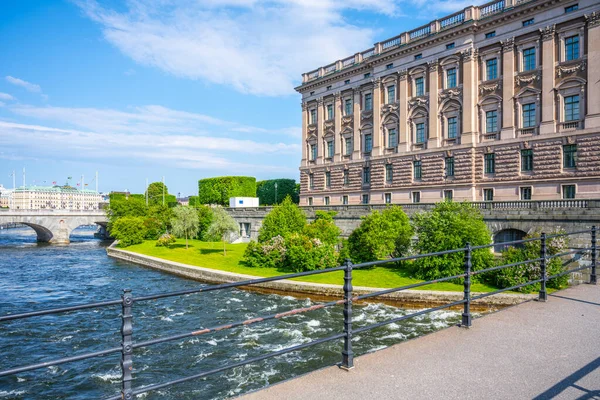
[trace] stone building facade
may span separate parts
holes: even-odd
[[[91,190],[74,188],[70,186],[29,186],[25,187],[19,187],[12,192],[11,209],[30,210],[96,210],[100,209],[100,205],[103,201],[103,196],[95,191]]]
[[[597,0],[499,0],[479,6],[471,6],[449,16],[376,44],[372,48],[303,75],[303,84],[295,89],[302,94],[302,124],[301,205],[379,204],[388,203],[435,202],[445,198],[473,201],[494,201],[598,198],[600,194],[600,5]]]

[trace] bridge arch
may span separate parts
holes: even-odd
[[[493,235],[494,251],[498,253],[503,251],[509,246],[503,245],[503,243],[516,241],[521,240],[528,234],[520,229],[510,228],[500,230]],[[522,244],[518,244],[513,247],[522,247]]]

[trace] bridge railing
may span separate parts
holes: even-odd
[[[552,279],[586,269],[591,269],[590,283],[597,284],[597,227],[588,230],[552,235],[543,234],[539,237],[503,243],[505,245],[517,246],[536,241],[540,241],[540,255],[536,258],[479,270],[472,270],[473,251],[481,249],[491,249],[495,244],[476,246],[468,244],[464,248],[356,264],[348,260],[343,265],[332,268],[202,287],[193,289],[134,297],[131,290],[125,289],[119,299],[23,313],[19,314],[0,316],[0,322],[5,322],[48,315],[121,305],[121,345],[106,349],[23,366],[0,371],[0,377],[38,369],[117,353],[121,353],[121,393],[109,399],[133,399],[138,395],[221,372],[323,343],[343,339],[340,368],[353,369],[353,335],[418,316],[453,307],[463,306],[461,326],[468,327],[472,325],[471,302],[490,296],[534,284],[540,283],[538,300],[547,301],[546,283]],[[259,356],[161,383],[136,388],[132,387],[133,371],[133,352],[138,349],[159,344],[212,333],[314,311],[339,305],[343,306],[343,331],[326,337]],[[269,282],[328,273],[344,270],[343,285],[344,298],[311,306],[210,327],[200,327],[196,330],[139,342],[133,340],[133,313],[136,305],[148,301],[233,288],[247,287]],[[463,279],[463,299],[366,326],[353,329],[352,307],[354,302],[451,280]],[[463,252],[464,266],[463,273],[442,278],[360,295],[353,295],[353,270],[386,264],[402,262]],[[515,267],[539,262],[540,272],[539,278],[520,284],[490,292],[475,295],[471,295],[471,277],[502,269]],[[590,246],[574,249],[557,254],[548,255],[547,244],[549,239],[578,235],[587,233],[591,235]],[[584,255],[589,252],[591,260],[590,264],[549,276],[546,271],[549,260],[574,254]]]

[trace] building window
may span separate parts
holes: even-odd
[[[369,204],[369,195],[367,194],[363,194],[362,197],[362,204]]]
[[[328,141],[327,142],[327,158],[333,158],[334,154],[334,141],[332,140]]]
[[[315,144],[311,144],[310,147],[310,159],[311,161],[315,161],[317,158],[317,145]]]
[[[349,183],[349,171],[348,169],[344,169],[343,174],[343,183],[344,185],[348,185]]]
[[[495,153],[486,153],[484,156],[484,172],[487,174],[494,174],[495,172]]]
[[[497,58],[494,58],[486,60],[486,76],[487,80],[492,80],[497,79],[498,76],[497,71],[497,63],[498,59]]]
[[[532,70],[536,68],[536,49],[534,47],[523,50],[523,71],[527,71]]]
[[[344,139],[345,143],[345,154],[346,156],[350,156],[352,154],[353,150],[352,138],[351,137],[347,137]]]
[[[391,164],[386,164],[385,167],[385,173],[386,183],[390,184],[391,183],[393,182],[393,165]]]
[[[532,190],[532,188],[530,187],[521,187],[520,190],[520,200],[531,200]]]
[[[309,95],[312,96],[315,94],[314,90],[313,92],[312,90]]]
[[[485,38],[487,39],[492,38],[496,36],[496,32],[494,31],[490,31],[492,32],[488,32],[485,34]]]
[[[565,7],[565,13],[569,13],[578,10],[578,4],[576,4],[569,6]]]
[[[447,138],[450,139],[455,139],[457,136],[457,117],[451,117],[447,119]]]
[[[309,176],[309,187],[311,190],[314,189],[314,174],[310,173]]]
[[[575,121],[579,120],[579,95],[570,96],[564,97],[564,121]]]
[[[576,144],[573,144],[569,145],[564,145],[563,148],[563,168],[576,168],[577,158],[577,146]]]
[[[370,153],[372,150],[372,135],[370,134],[366,134],[365,137],[365,153]]]
[[[366,93],[364,99],[364,107],[366,111],[371,111],[372,109],[372,94],[370,93]]]
[[[332,86],[330,85],[326,87],[327,92],[328,91],[332,89]]]
[[[310,112],[310,123],[312,124],[316,124],[317,122],[317,110],[315,109],[311,109]]]
[[[344,205],[348,205],[348,197],[349,196],[345,195],[343,196],[342,197],[342,204]]]
[[[330,188],[331,186],[331,173],[330,171],[326,171],[325,174],[325,186],[326,188]]]
[[[563,199],[574,199],[576,194],[576,186],[574,185],[563,185],[562,188],[563,195]]]
[[[387,87],[387,104],[394,103],[396,99],[395,92],[395,85],[391,85]]]
[[[425,123],[417,123],[416,126],[416,143],[419,144],[424,143],[425,141]]]
[[[456,72],[456,68],[451,68],[446,71],[446,78],[447,88],[453,88],[457,86]]]
[[[371,174],[370,167],[363,167],[363,184],[370,184],[371,182]]]
[[[414,169],[413,173],[414,179],[421,179],[422,177],[422,162],[419,160],[417,160],[413,162]]]
[[[372,73],[365,73],[364,76],[365,79],[370,78],[371,74]]]
[[[521,171],[527,172],[528,171],[532,171],[533,169],[533,150],[529,149],[524,149],[522,150],[521,151]]]
[[[424,95],[424,79],[423,77],[419,77],[415,79],[415,96],[420,96]]]
[[[313,205],[313,199],[314,198],[310,197],[308,199],[308,205],[311,206]]]
[[[387,204],[391,204],[391,200],[392,196],[391,193],[385,193],[384,195],[385,203]]]
[[[420,53],[414,56],[415,61],[416,60],[422,59],[422,54]]]
[[[446,157],[445,160],[445,171],[446,177],[453,177],[454,175],[454,157]]]
[[[484,201],[493,201],[493,189],[484,189],[483,192],[484,197]]]
[[[534,18],[530,18],[532,19],[524,20],[522,23],[522,25],[523,27],[528,26],[534,24]]]
[[[328,104],[327,107],[327,120],[332,120],[334,117],[334,113],[333,115],[334,109],[333,111],[333,106],[332,104]]]
[[[389,148],[393,148],[397,147],[397,133],[395,128],[392,128],[388,129],[388,146]]]
[[[446,45],[446,48],[447,50],[452,49],[455,47],[455,43],[453,42],[454,43],[450,43]]]
[[[444,190],[443,192],[444,200],[448,201],[452,201],[453,199],[453,190]]]
[[[352,99],[346,99],[344,105],[345,103],[345,115],[348,116],[353,114]]]
[[[391,63],[386,65],[386,69],[392,69],[394,65],[395,64]]]
[[[346,80],[345,80],[344,84],[346,85],[350,84],[350,79]]]
[[[565,60],[568,61],[574,60],[579,58],[579,35],[569,37],[565,38]]]
[[[327,195],[324,199],[324,205],[330,205],[330,197],[328,196]]]
[[[420,203],[420,192],[412,192],[412,202],[415,203]]]
[[[498,131],[497,120],[497,111],[493,110],[495,111],[487,111],[486,114],[486,133],[494,133]]]
[[[531,128],[536,126],[536,110],[535,103],[530,103],[528,104],[524,104],[522,107],[522,112],[523,120],[522,127],[525,128]]]

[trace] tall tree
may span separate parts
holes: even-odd
[[[239,228],[238,224],[235,221],[222,207],[214,207],[213,212],[212,221],[205,235],[209,240],[218,240],[223,241],[224,249],[224,256],[226,256],[226,244],[229,240],[232,234],[238,232]]]
[[[154,182],[149,184],[146,192],[148,197],[148,205],[163,205],[163,193],[165,200],[165,205],[167,205],[168,188],[161,182]]]
[[[198,214],[195,208],[186,206],[180,206],[173,209],[174,218],[172,220],[172,230],[175,235],[179,237],[185,237],[186,241],[186,249],[188,249],[188,237],[193,237],[197,234],[199,226]]]

